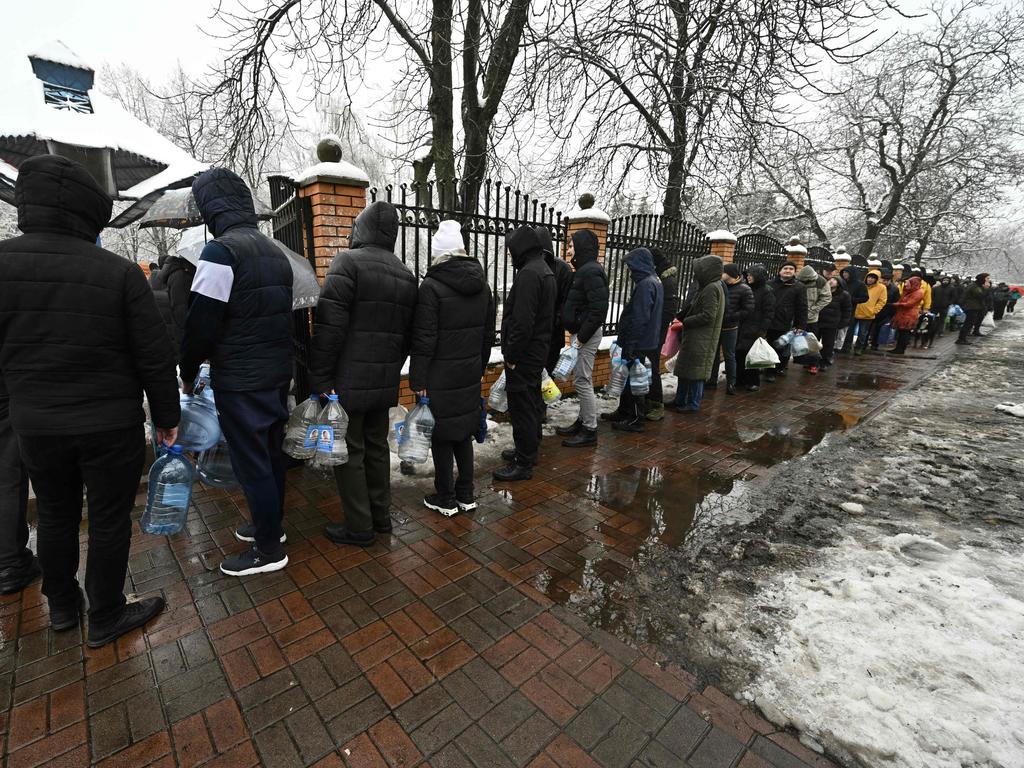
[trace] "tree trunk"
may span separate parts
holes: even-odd
[[[431,24],[431,72],[430,76],[431,92],[428,103],[432,126],[432,152],[438,191],[439,205],[443,208],[451,208],[454,203],[451,182],[457,178],[454,149],[454,134],[452,58],[452,27],[453,5],[452,0],[434,0]]]
[[[877,239],[882,231],[882,225],[878,222],[872,222],[868,221],[865,226],[865,234],[860,244],[859,252],[866,260],[873,253]]]
[[[478,115],[465,115],[466,111],[464,107],[465,154],[463,178],[463,188],[462,201],[466,211],[471,213],[476,211],[479,199],[479,195],[487,172],[487,143],[490,125],[482,123],[482,118]]]
[[[685,149],[677,146],[673,151],[668,167],[668,177],[663,202],[663,216],[670,218],[676,218],[681,217],[683,200],[682,198],[685,181]]]

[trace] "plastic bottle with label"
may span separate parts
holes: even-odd
[[[348,458],[346,437],[349,419],[346,413],[340,404],[337,394],[329,394],[328,402],[321,412],[313,429],[317,432],[316,451],[313,461],[314,466],[322,468],[329,468],[347,463]]]
[[[651,372],[649,368],[643,364],[640,359],[636,359],[629,373],[629,383],[632,394],[636,396],[642,396],[648,394],[650,390],[651,380]]]
[[[570,344],[562,349],[560,353],[553,372],[554,378],[565,383],[573,373],[578,359],[578,350],[574,345]]]
[[[428,397],[420,397],[417,405],[410,413],[406,420],[399,446],[399,458],[404,461],[416,464],[426,463],[429,454],[433,430],[435,425],[435,419],[430,409]]]
[[[304,460],[312,458],[316,452],[316,446],[319,435],[318,429],[315,437],[312,433],[318,425],[318,413],[320,409],[319,396],[313,392],[307,400],[297,405],[291,413],[286,429],[283,450],[287,455],[299,460]]]
[[[194,471],[192,465],[183,455],[183,448],[179,445],[175,444],[152,465],[149,476],[147,503],[141,522],[142,531],[154,535],[170,535],[180,532],[185,524],[191,499]]]
[[[503,370],[496,382],[491,387],[487,403],[489,408],[494,411],[505,413],[508,409],[508,404],[506,386],[506,372]]]
[[[389,426],[388,441],[391,452],[397,454],[401,440],[402,434],[409,411],[403,406],[399,404],[389,410]]]

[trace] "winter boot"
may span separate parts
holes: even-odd
[[[509,463],[514,463],[516,460],[516,453],[515,449],[507,449],[501,452],[501,458],[505,461]],[[536,466],[539,460],[535,460],[532,466]]]
[[[607,421],[616,422],[626,420],[631,418],[631,414],[623,412],[617,409],[607,413],[602,413],[599,418],[603,421]]]
[[[578,418],[574,423],[566,427],[558,427],[554,430],[558,436],[565,437],[570,437],[579,434],[583,427],[582,423]]]
[[[656,422],[660,421],[664,418],[665,408],[664,403],[658,402],[653,402],[650,406],[645,415],[646,421]]]
[[[597,445],[597,433],[596,429],[590,429],[581,426],[580,431],[575,435],[562,441],[562,446],[573,448],[592,447]],[[613,428],[620,423],[615,421]]]
[[[501,468],[493,472],[493,480],[500,482],[505,482],[527,480],[532,479],[532,471],[531,467],[512,462]]]

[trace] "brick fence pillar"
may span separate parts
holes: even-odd
[[[727,230],[717,230],[708,234],[707,238],[710,242],[710,254],[721,258],[724,264],[732,263],[734,260],[737,238],[735,235]]]
[[[323,280],[333,257],[338,250],[347,246],[355,218],[367,205],[368,176],[359,168],[341,159],[341,141],[334,136],[327,136],[318,143],[317,152],[319,162],[302,172],[295,180],[299,187],[298,193],[300,197],[311,198],[313,247],[318,280]]]
[[[808,252],[806,247],[801,244],[799,237],[793,236],[785,247],[786,259],[794,263],[798,272],[804,265]]]
[[[599,245],[598,257],[599,261],[604,262],[608,232],[611,220],[608,214],[601,210],[594,207],[594,196],[586,192],[578,199],[578,207],[566,214],[566,244],[570,241],[573,233],[580,230],[587,229],[592,230],[597,237]]]
[[[836,251],[833,257],[835,267],[838,272],[850,266],[852,259],[844,247],[840,246]]]

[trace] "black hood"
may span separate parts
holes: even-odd
[[[398,237],[399,216],[396,208],[390,203],[383,201],[376,201],[363,210],[356,218],[350,239],[350,248],[358,248],[371,245],[381,247],[392,252]]]
[[[436,262],[428,269],[427,276],[437,280],[462,295],[469,296],[476,296],[486,285],[486,279],[482,267],[474,257],[454,257]]]
[[[235,173],[225,168],[212,168],[196,178],[192,185],[192,194],[207,226],[215,237],[219,237],[230,229],[237,226],[255,226],[257,222],[252,194],[245,182]]]
[[[112,209],[112,200],[83,166],[58,155],[43,155],[30,158],[20,165],[18,178],[15,187],[15,202],[17,207],[19,229],[25,233],[53,233],[73,236],[94,243],[102,230],[109,222]]]
[[[747,269],[747,274],[753,278],[752,286],[762,286],[766,284],[768,280],[768,273],[766,268],[760,264],[754,264]]]
[[[597,236],[589,229],[575,231],[572,236],[574,255],[571,261],[573,267],[577,269],[583,265],[590,262],[597,261],[599,253],[599,242]]]
[[[542,258],[543,254],[541,243],[535,231],[530,227],[524,225],[514,230],[506,236],[506,246],[511,254],[514,268],[519,269],[532,259]]]
[[[551,267],[554,263],[555,257],[554,252],[553,239],[551,234],[547,227],[541,226],[536,226],[534,231],[538,238],[546,261]]]

